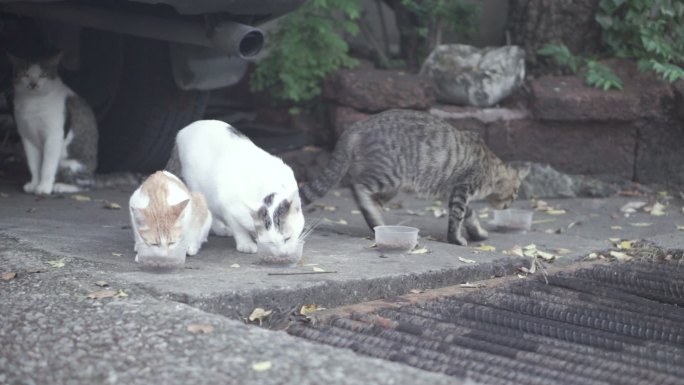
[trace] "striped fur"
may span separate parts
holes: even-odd
[[[331,160],[321,175],[299,190],[304,201],[309,203],[324,195],[345,177],[349,180],[355,199],[371,229],[384,223],[379,206],[391,199],[401,190],[411,190],[423,194],[447,199],[449,206],[449,226],[447,239],[451,243],[464,245],[468,242],[461,234],[461,228],[465,221],[465,229],[470,238],[476,240],[486,239],[487,233],[479,224],[469,207],[469,202],[474,199],[487,198],[492,205],[499,208],[508,207],[517,196],[520,180],[524,175],[505,165],[486,145],[478,134],[458,130],[445,121],[427,113],[407,110],[391,110],[373,116],[352,126],[342,134],[333,152]]]

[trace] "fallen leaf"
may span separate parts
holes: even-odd
[[[562,248],[558,248],[554,250],[556,251],[555,252],[560,255],[564,255],[568,254],[572,252],[570,249]]]
[[[521,274],[517,274],[518,278],[523,279],[527,278],[527,275]]]
[[[119,289],[114,296],[115,297],[119,298],[123,298],[128,297],[128,294],[126,293],[121,289]]]
[[[357,215],[361,214],[361,211],[359,210],[353,209],[355,210],[351,210],[351,214]]]
[[[378,247],[377,243],[374,243],[370,245],[369,248],[376,248]]]
[[[547,210],[546,213],[550,215],[561,215],[566,214],[566,210],[562,209],[550,209],[552,210]]]
[[[47,261],[47,262],[49,265],[55,268],[61,268],[65,266],[65,260],[64,258],[60,258],[62,259]]]
[[[429,235],[424,238],[427,240],[434,241],[438,241],[438,238],[437,238],[433,236]]]
[[[611,230],[621,230],[624,228],[621,226],[617,226],[617,225],[615,226],[611,226]]]
[[[1,279],[5,281],[9,281],[13,279],[17,276],[17,273],[15,272],[5,272],[0,276],[0,280]]]
[[[621,261],[627,261],[632,259],[632,257],[623,252],[614,251],[610,251],[609,254],[611,256],[615,258],[616,260]]]
[[[409,292],[409,293],[414,294],[419,294],[424,292],[423,290],[413,289],[412,288]]]
[[[313,304],[306,304],[302,306],[300,310],[300,314],[306,316],[310,315],[318,311],[325,310],[325,308],[319,307],[317,305]]]
[[[252,370],[256,371],[257,372],[261,372],[270,370],[272,367],[272,363],[269,361],[262,361],[260,362],[256,362],[252,364]]]
[[[549,209],[549,206],[547,202],[542,200],[532,200],[532,208],[535,210],[541,211]]]
[[[324,272],[327,271],[322,268],[318,267],[314,267],[312,268],[314,272]]]
[[[125,254],[114,252],[111,253],[112,255],[113,256],[119,257],[124,255]]]
[[[118,292],[119,291],[109,290],[103,290],[99,291],[93,292],[87,295],[87,298],[92,299],[110,298],[116,296]]]
[[[489,251],[493,252],[497,249],[493,246],[484,244],[481,244],[477,247],[475,247],[476,250],[488,252]]]
[[[638,210],[645,206],[647,203],[643,201],[631,201],[633,202],[629,202],[621,207],[619,211],[626,213],[634,213]]]
[[[669,196],[669,192],[665,190],[661,191],[660,192],[659,190],[658,195],[662,197],[665,197]]]
[[[618,248],[622,250],[627,250],[632,249],[633,243],[633,241],[626,240],[619,242],[617,245]]]
[[[0,197],[3,198],[8,198],[9,196],[9,194],[4,193],[0,192]]]
[[[467,283],[460,284],[459,287],[464,288],[481,288],[486,287],[486,285],[482,283],[475,283],[465,282]]]
[[[647,227],[652,225],[652,223],[640,222],[636,223],[630,223],[631,226],[636,227]]]
[[[514,247],[509,250],[505,250],[502,252],[506,255],[513,255],[517,256],[522,257],[524,256],[522,248],[518,245],[515,245]]]
[[[266,310],[262,308],[259,307],[254,309],[250,315],[249,314],[248,319],[251,323],[258,320],[260,325],[261,325],[262,321],[270,315],[271,315],[273,311],[271,310]]]
[[[679,231],[684,231],[684,225],[676,225],[676,229]]]
[[[235,263],[229,266],[232,268],[239,268],[240,266],[239,264]]]
[[[462,257],[460,257],[459,255],[458,260],[464,263],[470,264],[474,264],[478,262],[477,261],[470,259],[469,259]]]
[[[109,285],[109,283],[103,280],[98,281],[94,282],[95,285],[101,287],[108,287]]]
[[[597,259],[598,258],[598,254],[596,253],[591,253],[584,258],[584,259],[588,261]]]
[[[212,325],[204,324],[192,324],[187,326],[188,333],[189,332],[195,334],[208,334],[213,332],[214,328]]]
[[[324,221],[331,223],[339,224],[343,225],[347,225],[349,223],[346,220],[342,219],[338,220],[340,221],[336,221],[326,218],[324,218]]]
[[[121,207],[118,203],[105,201],[104,206],[102,206],[106,209],[113,210],[117,210],[121,209]]]
[[[91,198],[87,196],[78,194],[77,194],[69,196],[71,199],[82,202],[87,201],[91,201]]]
[[[314,207],[320,208],[324,210],[324,211],[333,212],[337,210],[337,206],[319,204],[315,204]]]
[[[34,267],[26,270],[26,273],[42,273],[47,271],[47,269],[40,267]]]
[[[652,207],[650,211],[650,214],[653,216],[664,216],[665,214],[665,206],[658,202],[656,202]]]
[[[429,253],[429,250],[427,248],[423,247],[417,247],[419,248],[415,248],[407,253],[411,254],[425,254]]]

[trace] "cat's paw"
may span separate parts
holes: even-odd
[[[40,195],[49,195],[52,193],[53,189],[53,184],[51,183],[39,183],[35,188],[34,193]]]
[[[37,182],[27,182],[23,187],[24,192],[29,193],[34,193],[36,189],[37,185]]]
[[[257,247],[256,243],[250,242],[240,242],[242,243],[237,243],[237,249],[239,252],[253,254],[257,252]]]
[[[82,191],[78,186],[68,184],[60,183],[55,183],[52,189],[53,192],[59,194],[74,193]]]
[[[187,255],[189,256],[193,256],[197,254],[199,252],[200,246],[189,246],[186,252]]]
[[[449,243],[463,246],[467,246],[467,241],[460,233],[457,237],[452,234],[448,234],[447,240],[448,242]]]

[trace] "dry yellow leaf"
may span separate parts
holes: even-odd
[[[623,252],[615,251],[610,251],[610,256],[614,257],[616,260],[621,261],[627,261],[632,259],[632,257]]]
[[[458,285],[460,286],[458,287],[465,288],[481,288],[486,287],[486,285],[482,283],[473,283],[467,282],[463,284]]]
[[[462,257],[460,257],[459,255],[458,260],[464,263],[470,264],[474,264],[478,262],[477,261],[470,259],[469,259]]]
[[[546,211],[546,213],[550,215],[561,215],[566,214],[566,210],[562,209],[551,209]]]
[[[121,207],[118,203],[105,201],[105,203],[103,207],[106,209],[114,210],[118,210],[122,208]]]
[[[537,250],[536,252],[536,256],[543,259],[544,260],[550,261],[556,259],[556,256],[550,253]]]
[[[341,219],[337,221],[332,220],[328,218],[324,218],[324,221],[327,222],[337,224],[346,225],[349,223],[346,220],[342,219]]]
[[[71,195],[70,198],[74,200],[83,202],[84,201],[89,201],[92,199],[89,197],[84,195],[74,194],[76,195]]]
[[[679,231],[684,231],[684,225],[676,225],[676,229]]]
[[[240,266],[239,264],[235,263],[229,266],[232,268],[239,268]]]
[[[626,240],[619,242],[617,245],[618,248],[623,250],[627,250],[631,249],[633,245],[633,241]]]
[[[559,248],[555,249],[555,252],[560,255],[566,255],[572,252],[570,249],[562,248]]]
[[[427,248],[423,247],[418,247],[420,248],[416,248],[410,251],[409,250],[409,254],[424,254],[429,253],[429,250]]]
[[[0,280],[1,279],[5,281],[9,281],[15,278],[17,274],[16,272],[5,272],[0,276]]]
[[[125,254],[114,252],[110,253],[114,256],[115,256],[119,257],[124,255]]]
[[[325,272],[326,270],[322,268],[318,267],[314,267],[312,268],[314,272]]]
[[[98,281],[94,282],[95,285],[101,287],[105,287],[109,286],[109,283],[103,280]]]
[[[212,325],[204,324],[192,324],[187,326],[187,330],[191,333],[196,334],[208,334],[213,332],[214,328]]]
[[[65,260],[64,258],[60,258],[62,259],[47,261],[47,262],[49,265],[55,268],[61,268],[65,266]]]
[[[480,244],[479,246],[475,247],[476,250],[483,251],[488,251],[492,252],[496,250],[497,249],[493,246],[484,244]]]
[[[622,230],[623,228],[624,227],[617,225],[613,225],[615,226],[611,226],[611,230]]]
[[[121,289],[119,289],[114,296],[114,297],[121,298],[128,297],[128,294],[126,293]]]
[[[412,288],[409,292],[409,293],[414,294],[419,294],[424,292],[423,290],[413,289]]]
[[[618,238],[608,238],[609,241],[613,243],[616,243],[620,241],[622,239]]]
[[[249,322],[253,322],[258,320],[260,324],[261,324],[264,319],[271,315],[273,311],[271,310],[266,310],[262,308],[259,307],[254,309],[248,317]]]
[[[319,307],[315,304],[306,304],[302,306],[300,310],[300,314],[306,316],[310,315],[318,311],[323,310],[326,308]]]
[[[100,291],[92,292],[87,295],[87,298],[92,299],[110,298],[115,296],[119,292],[112,290],[102,290]]]
[[[652,225],[652,223],[642,222],[639,222],[635,223],[630,223],[631,226],[636,227],[647,227]]]
[[[665,215],[665,206],[658,202],[656,202],[652,207],[650,213],[651,215],[656,216],[661,216]]]
[[[553,218],[545,218],[547,219],[535,220],[530,223],[535,224],[540,224],[554,222],[557,220]]]
[[[262,361],[260,362],[256,362],[252,364],[252,370],[256,371],[257,372],[261,372],[270,370],[272,367],[272,363],[269,361]]]
[[[588,261],[597,259],[598,258],[598,254],[596,253],[591,253],[584,258],[584,259]]]
[[[361,214],[361,211],[356,209],[352,210],[351,209],[351,214],[357,215]]]

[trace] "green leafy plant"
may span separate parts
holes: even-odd
[[[594,59],[589,59],[575,55],[564,45],[547,44],[536,52],[540,55],[550,57],[560,66],[568,67],[572,73],[583,75],[587,84],[591,86],[605,90],[614,89],[623,89],[623,84],[619,77],[607,66]]]
[[[350,68],[359,63],[348,55],[348,46],[342,34],[357,35],[358,27],[355,21],[360,15],[360,0],[311,0],[301,8],[283,19],[275,32],[269,36],[269,45],[270,51],[267,57],[258,62],[250,83],[254,91],[269,89],[276,98],[298,102],[308,101],[319,95],[321,79],[333,71],[343,67]]]
[[[602,37],[605,44],[609,47],[613,54],[619,57],[637,59],[640,69],[654,71],[667,81],[673,82],[679,79],[684,79],[684,15],[684,2],[677,0],[601,0],[596,18],[603,30]]]

